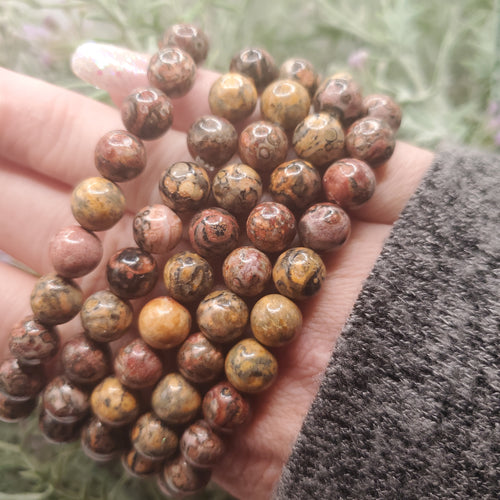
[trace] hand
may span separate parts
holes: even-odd
[[[303,305],[304,323],[302,334],[292,345],[275,350],[280,368],[278,380],[268,391],[252,398],[253,418],[227,441],[228,451],[214,471],[214,479],[236,497],[261,499],[269,497],[287,459],[304,417],[314,397],[324,369],[337,339],[366,278],[370,272],[395,221],[431,163],[431,153],[398,141],[393,157],[376,171],[377,187],[374,197],[360,209],[352,214],[352,234],[346,245],[338,251],[324,256],[328,278],[319,294]],[[106,131],[123,128],[118,110],[77,94],[1,69],[0,74],[0,182],[3,188],[0,204],[0,248],[40,274],[51,271],[47,248],[49,240],[60,228],[73,223],[69,200],[73,187],[84,178],[97,175],[93,160],[94,145]],[[121,185],[126,195],[129,211],[112,230],[99,234],[104,246],[104,258],[98,269],[79,281],[85,295],[106,287],[103,270],[108,257],[117,249],[133,244],[131,224],[134,213],[145,205],[160,201],[157,184],[160,172],[175,161],[189,160],[185,132],[195,117],[209,112],[207,100],[208,89],[218,75],[200,68],[196,85],[186,97],[174,101],[175,111],[174,127],[160,140],[147,143],[148,163],[146,172],[136,180]],[[30,312],[29,297],[36,277],[4,263],[0,263],[0,348],[7,357],[7,338],[12,325]],[[133,87],[147,84],[144,70],[148,56],[135,55],[134,65],[123,67],[119,79],[95,75],[95,83],[106,89],[117,105]],[[66,339],[82,330],[77,318],[58,329]],[[110,57],[111,70],[121,62]]]

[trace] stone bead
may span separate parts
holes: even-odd
[[[162,460],[170,457],[176,452],[179,440],[175,432],[168,427],[164,422],[151,412],[142,415],[136,422],[131,431],[131,442],[135,450],[141,455],[151,460]]]
[[[139,403],[135,395],[122,385],[116,376],[109,376],[93,389],[90,400],[92,410],[95,416],[105,424],[112,426],[122,426],[132,423],[137,417],[139,413]]]
[[[206,421],[202,420],[198,420],[187,428],[182,435],[180,441],[180,450],[185,460],[194,467],[205,468],[214,466],[222,456],[224,454],[225,448],[223,441],[212,429]]]
[[[51,240],[49,244],[49,256],[52,264],[56,272],[61,276],[68,278],[74,278],[83,276],[89,273],[96,268],[102,258],[103,252],[102,244],[98,237],[94,234],[77,225],[73,225],[61,229]]]
[[[211,341],[221,343],[225,343],[232,342],[243,334],[248,321],[248,308],[245,302],[238,296],[234,293],[228,290],[217,290],[207,295],[200,303],[197,309],[196,314],[198,325],[202,333]]]
[[[238,223],[234,216],[224,209],[215,207],[205,209],[194,215],[189,224],[189,238],[191,245],[195,251],[206,258],[212,258],[221,257],[228,254],[237,246],[240,233]]]
[[[238,150],[241,160],[253,168],[261,172],[269,172],[279,164],[285,160],[288,152],[288,139],[284,130],[279,124],[273,123],[264,120],[260,120],[247,125],[240,134],[238,141]]]
[[[168,424],[174,425],[185,424],[193,420],[200,410],[201,404],[201,397],[197,390],[181,375],[177,373],[170,373],[160,380],[153,392],[151,401],[153,410],[159,418]]]
[[[252,297],[261,293],[265,288],[271,278],[272,266],[270,261],[266,254],[255,248],[248,246],[244,246],[235,249],[225,258],[222,268],[223,277],[225,285],[232,291],[238,295],[246,297]]]
[[[0,392],[0,421],[11,423],[16,422],[28,417],[34,411],[37,406],[37,398],[30,399],[21,401],[13,399],[6,395]]]
[[[147,162],[147,156],[145,147],[143,143],[139,138],[124,130],[114,130],[108,132],[101,137],[96,145],[94,158],[96,168],[102,176],[114,182],[123,182],[131,180],[140,175],[145,169]]]
[[[282,294],[294,300],[300,300],[308,298],[318,292],[326,276],[326,269],[323,262],[317,253],[308,248],[302,247],[295,247],[286,251],[279,256],[273,268],[273,280],[278,291]]]
[[[268,85],[262,94],[260,106],[262,115],[264,119],[279,124],[287,131],[292,130],[306,117],[309,112],[311,103],[308,91],[299,83],[293,80],[277,80]]]
[[[174,498],[179,498],[196,493],[196,492],[205,488],[210,480],[211,474],[210,469],[201,469],[191,466],[181,455],[171,461],[167,462],[164,467],[158,478],[158,484],[159,488],[166,496]]]
[[[155,474],[159,471],[159,463],[143,456],[133,449],[122,455],[122,464],[126,472],[133,477],[143,478]]]
[[[208,382],[212,382],[220,377],[224,369],[224,353],[221,347],[211,342],[202,333],[198,332],[189,336],[181,346],[177,354],[177,365],[180,372],[188,381],[199,384]]]
[[[321,177],[318,170],[309,162],[301,159],[295,159],[281,164],[273,170],[270,179],[269,190],[274,201],[286,206],[293,211],[300,211],[318,200],[322,190]]]
[[[123,101],[121,108],[121,118],[126,129],[133,134],[143,140],[153,140],[159,138],[171,127],[173,120],[173,106],[167,95],[160,90],[152,87],[143,87],[137,89]]]
[[[67,443],[75,441],[79,438],[82,421],[67,422],[63,422],[55,418],[49,413],[42,409],[39,416],[39,427],[42,433],[47,440],[52,443]]]
[[[84,228],[90,231],[102,231],[107,230],[114,226],[121,218],[125,210],[125,198],[120,188],[113,182],[103,177],[92,177],[84,180],[77,185],[73,191],[71,199],[71,208],[73,215],[79,224]]]
[[[386,122],[378,118],[368,117],[364,117],[354,122],[347,131],[345,141],[347,151],[350,156],[364,161],[374,168],[379,166],[386,161],[392,156],[395,146],[395,135],[393,130]]]
[[[238,122],[250,116],[256,107],[257,101],[257,91],[252,80],[246,76],[236,73],[227,73],[220,76],[212,85],[209,92],[209,106],[212,113],[222,117],[232,122]]]
[[[294,131],[292,142],[297,155],[301,158],[310,162],[316,166],[321,167],[326,165],[344,156],[344,133],[340,122],[332,115],[326,112],[309,114],[305,119],[298,124]]]
[[[232,57],[230,64],[230,72],[242,74],[252,79],[258,93],[262,92],[262,90],[278,76],[278,69],[273,57],[265,50],[260,48],[250,48],[242,50]]]
[[[209,40],[205,33],[198,27],[192,24],[181,23],[179,24],[175,24],[168,28],[163,35],[159,43],[160,48],[167,46],[175,46],[179,47],[191,55],[194,61],[198,64],[202,63],[206,58],[209,47]]]
[[[122,447],[123,437],[115,428],[107,426],[94,416],[83,427],[81,435],[81,445],[84,452],[90,459],[100,462],[104,462],[113,459]]]
[[[43,388],[45,382],[45,378],[43,370],[36,366],[34,367],[24,366],[15,358],[7,358],[0,365],[0,393],[12,400],[19,401],[27,401],[36,397]]]
[[[347,210],[352,209],[356,209],[370,199],[374,193],[376,185],[376,179],[373,171],[368,164],[361,160],[353,158],[344,158],[332,164],[325,172],[323,176],[323,187],[327,200],[332,202]]]
[[[254,339],[248,338],[239,342],[231,348],[226,357],[225,364],[225,372],[229,381],[236,389],[246,393],[258,393],[263,391],[270,387],[276,378],[278,370],[278,365],[274,356],[266,349]]]
[[[116,340],[122,336],[130,326],[133,320],[133,311],[131,306],[128,301],[120,298],[113,293],[107,290],[101,290],[91,295],[85,300],[80,313],[80,317],[82,325],[88,337],[97,342],[110,342]]]
[[[212,289],[214,282],[214,275],[212,267],[205,259],[195,252],[187,251],[183,251],[173,255],[165,264],[163,276],[166,289],[168,294],[175,299],[184,303],[189,303],[199,300],[203,297]]]
[[[236,163],[227,166],[219,170],[213,179],[212,188],[212,192],[217,204],[223,208],[236,215],[248,213],[254,208],[262,195],[262,181],[259,175],[254,169],[247,165],[240,163]]]
[[[145,342],[154,348],[161,349],[169,349],[181,344],[186,339],[189,334],[191,326],[191,317],[189,311],[177,301],[168,296],[161,296],[153,299],[146,303],[142,308],[139,314],[138,321],[138,328],[141,336]]]
[[[397,131],[400,127],[402,116],[402,112],[400,106],[389,96],[381,94],[373,94],[365,96],[363,100],[363,111],[366,116],[378,118],[386,121],[393,130]]]
[[[129,247],[120,250],[111,256],[108,262],[106,272],[107,280],[111,291],[123,299],[130,299],[142,297],[151,292],[155,286],[159,275],[156,261],[152,255],[138,248]]]
[[[30,314],[18,322],[12,327],[9,337],[9,349],[11,354],[23,364],[30,365],[38,365],[52,358],[58,351],[60,341],[58,333],[56,329],[43,325]]]
[[[251,242],[260,250],[266,252],[280,252],[289,246],[293,240],[296,234],[296,221],[292,212],[285,206],[281,204],[273,202],[263,202],[256,206],[248,216],[246,224],[247,235]]]
[[[300,58],[291,58],[283,62],[279,70],[279,79],[290,79],[299,82],[308,92],[311,97],[313,97],[317,89],[320,79],[319,75],[310,61]]]
[[[299,221],[298,226],[299,237],[302,245],[311,249],[317,252],[326,252],[338,249],[342,245],[346,242],[350,234],[351,228],[350,218],[344,210],[337,205],[327,202],[323,202],[314,205],[305,212]]]
[[[161,204],[155,204],[144,207],[135,215],[133,223],[133,234],[136,244],[143,250],[150,253],[159,254],[163,254],[176,247],[180,240],[182,235],[182,222],[175,212],[166,206]]]
[[[210,426],[216,430],[224,432],[229,432],[248,421],[250,414],[250,406],[247,400],[228,382],[224,381],[214,386],[208,390],[203,399],[202,406],[204,419],[208,422]]]
[[[139,389],[151,387],[161,378],[163,371],[163,363],[159,356],[141,339],[135,339],[123,346],[122,346],[116,355],[113,363],[115,374],[122,384],[127,387],[133,389]]]
[[[39,278],[33,288],[30,299],[31,308],[36,319],[45,325],[55,325],[65,323],[77,315],[80,310],[83,303],[83,295],[79,286],[71,280],[60,276],[54,273],[50,273]]]
[[[177,162],[164,170],[160,177],[159,186],[160,193],[163,203],[177,212],[184,212],[198,210],[206,203],[210,194],[210,180],[205,169],[193,162]]]

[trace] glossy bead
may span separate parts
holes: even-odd
[[[35,398],[42,389],[45,383],[45,377],[43,371],[38,367],[30,367],[21,365],[20,361],[15,358],[7,358],[0,365],[0,393],[12,400],[19,401],[26,401]]]
[[[193,302],[199,300],[203,297],[212,289],[214,281],[214,276],[212,268],[208,261],[195,252],[188,251],[184,251],[175,254],[166,262],[163,276],[166,289],[168,294],[175,299],[181,302]]]
[[[212,188],[212,192],[217,204],[223,208],[236,215],[247,213],[254,208],[262,195],[262,181],[258,173],[252,168],[247,165],[240,163],[236,163],[227,166],[219,170],[213,179]]]
[[[193,162],[177,162],[164,170],[160,177],[159,186],[160,193],[163,203],[177,212],[184,212],[197,210],[202,207],[208,199],[210,192],[210,180],[205,169]]]
[[[194,419],[201,407],[201,397],[197,390],[181,375],[177,373],[169,373],[157,384],[152,395],[152,407],[157,416],[166,423],[172,425],[185,424]]]
[[[191,465],[195,467],[204,468],[211,467],[216,464],[224,453],[225,447],[222,440],[212,429],[206,421],[202,420],[198,420],[187,428],[182,435],[180,441],[180,450],[185,460]]]
[[[283,62],[279,70],[279,79],[290,79],[299,82],[308,92],[311,97],[313,97],[318,85],[320,78],[312,63],[304,59],[298,58],[291,58]]]
[[[191,55],[194,61],[198,64],[202,63],[206,58],[209,47],[209,41],[205,33],[198,27],[192,24],[182,23],[180,24],[175,24],[168,28],[163,35],[159,43],[160,48],[167,46],[175,46],[179,47]]]
[[[191,326],[191,317],[189,311],[174,299],[168,296],[163,296],[152,299],[143,306],[139,314],[138,323],[139,331],[143,340],[153,348],[162,349],[168,349],[176,346],[180,344],[186,339],[189,334]]]
[[[50,273],[38,279],[33,288],[30,299],[31,307],[34,315],[36,319],[45,325],[53,325],[65,323],[77,315],[80,310],[83,303],[83,295],[81,289],[76,283],[69,279],[64,278],[54,273]]]
[[[389,96],[381,94],[373,94],[365,96],[363,100],[363,111],[366,116],[378,118],[386,121],[393,130],[397,131],[400,127],[402,116],[402,112],[400,106]]]
[[[298,159],[294,159],[283,163],[274,169],[270,177],[269,190],[272,196],[273,200],[288,207],[291,211],[298,211],[303,209],[315,202],[321,194],[322,188],[321,177],[318,171],[312,164],[307,161]]]
[[[263,202],[256,206],[248,216],[246,224],[247,236],[258,249],[267,252],[280,252],[291,244],[296,234],[296,223],[295,218],[291,211],[285,206],[281,204],[273,202]]]
[[[261,111],[264,119],[279,124],[286,130],[292,130],[306,117],[309,112],[311,102],[308,91],[299,83],[293,80],[277,80],[266,87],[261,97]]]
[[[299,237],[302,245],[311,249],[317,252],[327,252],[337,249],[346,242],[350,234],[351,226],[350,219],[346,212],[337,205],[326,202],[312,205],[303,215],[299,221],[298,226]]]
[[[180,456],[166,463],[158,479],[158,485],[160,489],[167,497],[180,498],[194,493],[205,488],[209,481],[211,476],[211,471],[208,469],[200,469],[192,466],[181,456]]]
[[[124,439],[116,429],[105,425],[95,417],[92,417],[83,427],[81,435],[81,445],[84,452],[90,459],[100,462],[104,462],[113,459],[122,447]]]
[[[198,325],[202,333],[210,340],[214,342],[223,343],[232,342],[243,334],[248,321],[248,309],[246,304],[242,299],[232,292],[228,290],[217,290],[207,295],[200,303],[197,309],[196,314]]]
[[[251,79],[243,75],[235,73],[226,73],[218,78],[212,85],[209,92],[209,106],[212,113],[222,117],[232,122],[237,122],[250,116],[256,107],[257,101],[257,91],[253,82]]]
[[[238,295],[246,297],[252,297],[261,293],[264,289],[271,278],[272,266],[270,261],[266,254],[255,248],[248,246],[244,246],[235,249],[228,255],[224,261],[222,269],[223,277],[225,284],[229,289]]]
[[[80,313],[80,318],[84,329],[88,337],[97,342],[110,342],[118,339],[125,333],[132,323],[133,317],[133,311],[130,304],[113,293],[107,290],[103,290],[94,293],[85,300]]]
[[[106,272],[107,280],[111,291],[121,298],[130,299],[146,296],[153,289],[156,284],[158,277],[158,273],[157,264],[152,255],[138,248],[129,247],[120,250],[111,256],[108,262]]]
[[[326,276],[326,269],[324,264],[318,254],[309,248],[301,247],[295,247],[286,251],[279,256],[273,268],[273,280],[278,291],[282,294],[294,300],[300,300],[308,298],[318,292]]]
[[[103,254],[103,250],[101,242],[97,236],[81,227],[82,226],[73,225],[61,229],[51,240],[49,244],[49,256],[52,264],[57,274],[67,278],[74,278],[83,276],[95,269],[100,262]]]
[[[71,208],[73,215],[79,224],[84,228],[90,231],[102,231],[107,230],[114,226],[122,217],[125,209],[125,198],[120,188],[113,182],[103,177],[92,177],[84,180],[77,185],[73,191],[71,199]]]
[[[162,460],[171,457],[177,449],[179,440],[175,432],[168,427],[164,422],[151,412],[141,415],[131,430],[131,442],[135,450],[141,455],[151,460]]]
[[[137,89],[123,101],[121,108],[121,115],[125,128],[130,132],[141,139],[146,140],[153,140],[158,138],[164,134],[171,126],[173,121],[173,107],[171,102],[167,95],[160,90],[152,87],[144,88]]]
[[[159,470],[159,463],[143,456],[133,449],[122,455],[122,464],[126,472],[133,477],[144,478],[156,474]]]
[[[108,132],[101,137],[98,142],[95,149],[95,165],[100,174],[104,177],[114,182],[124,182],[135,178],[143,172],[147,163],[147,156],[145,147],[143,143],[139,138],[128,132],[123,130],[114,130]]]
[[[261,172],[270,172],[272,169],[285,160],[288,152],[288,139],[284,130],[280,125],[266,121],[262,120],[251,123],[240,133],[238,141],[238,150],[241,160],[253,168]]]
[[[13,399],[6,395],[0,392],[0,421],[11,423],[16,422],[28,417],[33,412],[37,406],[38,399],[34,398],[20,401]]]
[[[231,59],[230,66],[230,71],[234,73],[239,73],[251,78],[254,83],[256,88],[259,93],[278,76],[278,69],[272,56],[266,50],[258,48],[250,48],[242,50]]]
[[[263,391],[270,387],[277,376],[278,366],[276,359],[272,354],[254,339],[249,338],[240,341],[228,352],[225,362],[225,372],[229,381],[236,389],[246,393],[258,393]]]
[[[144,207],[135,215],[133,223],[133,234],[136,244],[143,250],[150,253],[159,254],[163,254],[176,247],[180,240],[182,235],[182,221],[173,211],[166,206],[161,204],[155,204]]]
[[[48,412],[42,409],[39,416],[39,427],[46,439],[52,443],[68,443],[77,440],[79,436],[82,423],[81,421],[63,422],[55,418]]]

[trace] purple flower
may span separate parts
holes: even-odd
[[[348,58],[348,63],[350,67],[360,70],[363,69],[368,59],[369,55],[368,51],[364,49],[358,49],[350,54]]]

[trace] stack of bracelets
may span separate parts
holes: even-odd
[[[52,442],[67,442],[80,438],[85,453],[94,460],[106,461],[120,455],[125,469],[137,477],[157,474],[159,487],[166,495],[179,497],[206,487],[213,466],[224,452],[224,435],[246,422],[251,414],[247,395],[267,390],[277,376],[278,364],[272,352],[293,341],[301,331],[302,315],[297,303],[319,292],[326,273],[320,254],[337,250],[350,236],[349,212],[366,202],[375,191],[374,169],[391,157],[401,117],[400,109],[388,95],[362,96],[360,88],[348,73],[336,74],[321,81],[312,65],[304,59],[289,59],[279,69],[270,55],[263,49],[244,49],[231,60],[230,71],[213,83],[208,97],[212,115],[201,116],[189,128],[186,144],[192,157],[165,168],[158,183],[163,203],[144,207],[134,217],[133,232],[137,247],[119,249],[107,262],[108,287],[85,298],[74,279],[90,273],[102,260],[102,245],[95,233],[111,228],[124,214],[126,200],[117,184],[137,177],[146,167],[145,141],[160,138],[172,124],[173,105],[169,99],[183,96],[193,87],[197,65],[207,57],[208,39],[195,25],[179,24],[166,31],[147,69],[151,87],[136,89],[122,104],[121,114],[125,130],[109,131],[97,142],[94,161],[101,176],[85,179],[72,191],[71,209],[78,224],[63,228],[51,241],[49,251],[55,272],[39,277],[31,295],[32,314],[18,322],[10,331],[9,346],[11,357],[0,364],[0,419],[13,422],[28,416],[37,406],[41,392],[39,424],[44,435]],[[187,222],[191,248],[171,255],[162,271],[166,294],[149,300],[136,317],[140,336],[119,349],[113,360],[109,343],[121,338],[132,325],[134,313],[129,300],[149,295],[157,283],[160,273],[154,255],[172,253],[182,238],[183,222]],[[44,366],[59,352],[60,340],[55,326],[73,319],[79,312],[84,333],[64,344],[59,353],[63,373],[46,383]],[[260,95],[261,120],[245,125],[255,109]],[[225,287],[213,287],[217,276],[222,275]],[[165,360],[176,357],[176,370]]]

